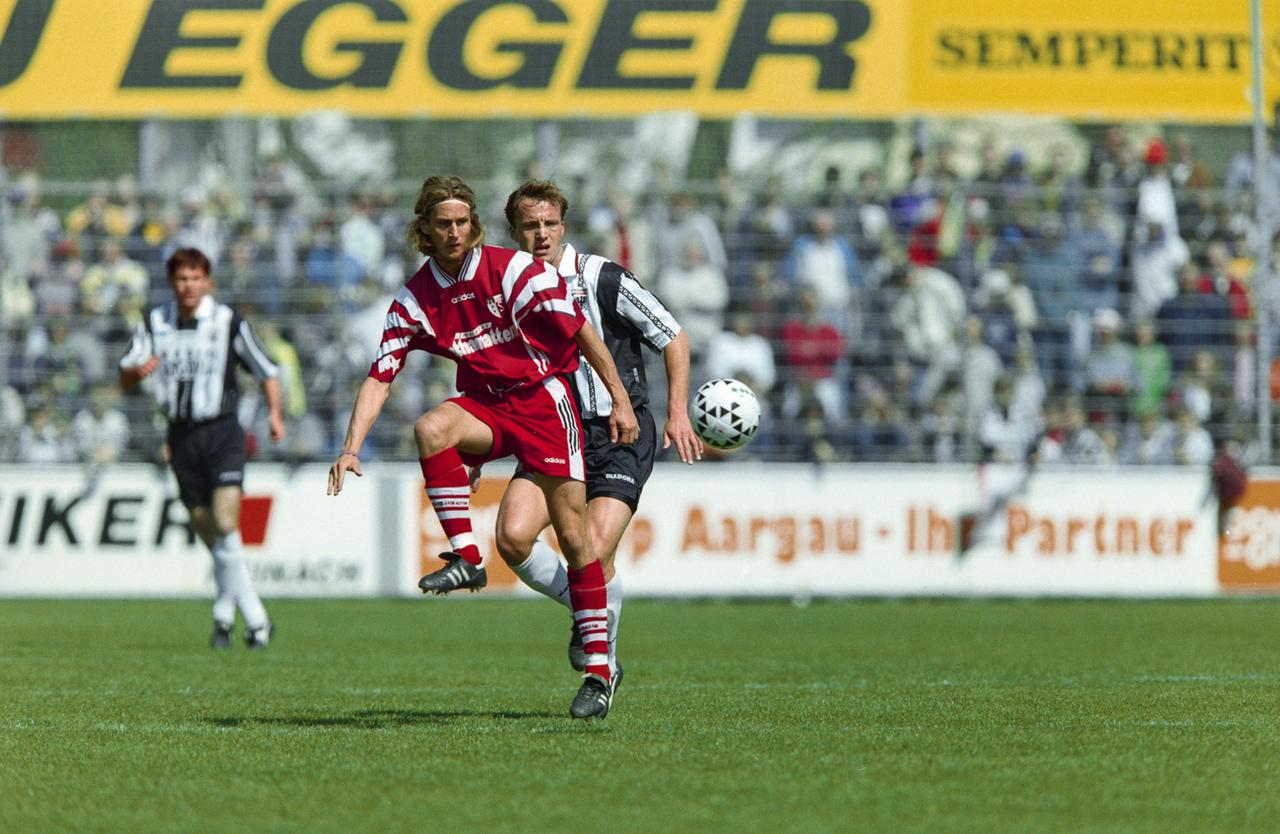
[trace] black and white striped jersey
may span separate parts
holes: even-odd
[[[151,378],[156,401],[171,421],[203,421],[234,414],[239,395],[235,369],[238,362],[260,381],[277,376],[278,370],[246,320],[227,305],[218,303],[209,295],[198,305],[193,320],[180,319],[175,301],[152,308],[137,327],[127,353],[119,362],[121,369],[141,365],[154,355],[160,361]]]
[[[664,305],[629,272],[619,265],[601,256],[577,252],[571,245],[565,244],[559,270],[569,287],[573,298],[610,351],[634,409],[648,404],[648,390],[641,344],[659,353],[680,333],[681,327]],[[574,375],[574,382],[582,404],[582,417],[608,416],[612,410],[612,400],[600,377],[584,359]]]

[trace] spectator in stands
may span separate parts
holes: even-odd
[[[1119,218],[1105,213],[1102,202],[1095,195],[1082,199],[1079,222],[1069,232],[1068,245],[1074,259],[1081,269],[1081,290],[1088,299],[1082,307],[1090,311],[1107,307],[1117,309],[1122,307],[1119,289],[1119,280],[1121,264],[1121,244],[1124,234],[1124,224]]]
[[[962,349],[960,367],[960,382],[964,405],[963,432],[965,436],[971,436],[977,431],[981,418],[989,409],[993,401],[997,381],[1004,376],[1004,366],[1000,356],[992,347],[984,342],[983,321],[976,316],[969,316],[965,322],[965,343]]]
[[[1005,207],[1000,199],[999,185],[1003,172],[1003,166],[997,145],[993,139],[986,138],[979,149],[979,171],[970,184],[971,191],[988,203],[993,213],[998,214],[1002,213]]]
[[[749,270],[751,264],[761,261],[779,265],[787,255],[795,236],[795,224],[790,210],[783,201],[782,182],[778,176],[772,176],[767,179],[752,208],[742,215],[736,240],[740,254],[738,268]],[[833,219],[840,216],[836,212],[846,210],[839,205],[840,195],[823,191],[817,198],[820,205],[825,201],[835,201],[837,208],[826,210]]]
[[[808,288],[813,291],[822,316],[837,327],[846,338],[856,337],[859,330],[861,303],[862,276],[861,267],[856,255],[846,241],[835,235],[835,217],[828,211],[815,211],[810,219],[811,234],[798,237],[787,256],[783,276],[794,289]]]
[[[1012,277],[1018,274],[1016,268],[990,268],[982,277],[981,283],[973,297],[973,308],[982,325],[985,341],[993,347],[1004,365],[1012,364],[1020,342],[1030,342],[1031,332],[1037,322],[1035,303],[1029,289],[1020,283],[1015,283]]]
[[[1233,267],[1230,250],[1223,240],[1216,240],[1209,243],[1205,251],[1205,268],[1198,283],[1198,291],[1203,294],[1225,297],[1229,304],[1232,317],[1237,320],[1247,320],[1251,318],[1250,299],[1249,292],[1242,281],[1242,277]],[[1215,304],[1215,309],[1221,306]]]
[[[1145,172],[1138,185],[1137,198],[1137,232],[1143,233],[1143,224],[1158,222],[1163,228],[1166,235],[1172,238],[1180,237],[1178,215],[1172,180],[1169,175],[1167,147],[1162,139],[1156,138],[1149,142],[1144,156]]]
[[[923,149],[916,147],[909,153],[909,172],[906,180],[901,189],[889,199],[888,207],[893,228],[900,233],[906,233],[921,220],[922,212],[934,197],[934,184]]]
[[[81,306],[84,312],[94,315],[102,315],[113,311],[124,297],[130,296],[139,301],[145,301],[149,283],[147,271],[139,264],[125,256],[121,240],[110,238],[102,243],[100,260],[85,270],[80,286],[81,294]]]
[[[352,291],[364,276],[359,262],[341,251],[335,236],[333,217],[325,217],[316,224],[311,237],[311,244],[306,255],[303,268],[309,295],[308,307],[315,312],[327,309],[336,302],[342,310],[350,310],[353,301]]]
[[[1249,323],[1240,322],[1236,324],[1234,332],[1235,342],[1235,349],[1232,356],[1232,387],[1234,404],[1237,414],[1243,417],[1253,414],[1257,396],[1258,379],[1257,366],[1257,349],[1252,328]]]
[[[1177,428],[1163,417],[1160,410],[1141,413],[1137,421],[1130,426],[1120,457],[1120,463],[1134,465],[1171,465],[1175,463],[1175,444],[1177,440]]]
[[[691,193],[680,191],[672,194],[668,202],[665,226],[656,237],[659,269],[681,265],[687,254],[687,241],[694,240],[700,244],[701,260],[723,275],[728,267],[728,256],[720,233],[714,221],[699,207],[696,199]]]
[[[822,184],[813,199],[813,205],[816,209],[828,212],[834,218],[836,235],[851,241],[857,232],[856,203],[852,195],[844,189],[841,179],[842,173],[838,166],[830,165],[824,169]],[[774,189],[780,191],[781,187],[781,179],[773,174],[766,182],[767,190],[772,184]]]
[[[748,311],[738,311],[730,314],[730,329],[722,331],[713,338],[708,349],[706,363],[706,374],[712,378],[736,378],[750,386],[761,399],[765,398],[774,386],[776,378],[776,367],[772,348],[767,340],[757,332],[754,316]]]
[[[173,249],[192,247],[199,249],[206,254],[215,266],[222,261],[225,242],[225,235],[214,205],[208,198],[204,190],[197,186],[189,186],[182,192],[179,224],[170,242]]]
[[[36,313],[42,317],[67,317],[79,312],[81,307],[82,283],[85,276],[85,268],[74,240],[65,239],[58,242],[53,248],[50,259],[42,273],[37,274],[34,290]]]
[[[0,461],[12,461],[16,459],[21,431],[26,422],[26,409],[19,391],[11,385],[0,382]]]
[[[1035,446],[1041,430],[1039,413],[1020,408],[1016,396],[1016,384],[1013,378],[1003,374],[997,380],[993,390],[993,398],[980,415],[977,432],[982,459],[1003,463],[1022,463]]]
[[[1176,189],[1185,190],[1209,189],[1215,185],[1213,175],[1203,163],[1195,157],[1193,141],[1187,133],[1179,133],[1173,140],[1173,159],[1170,175]]]
[[[77,413],[72,423],[72,433],[78,461],[87,463],[108,464],[120,461],[129,443],[130,429],[126,416],[118,407],[120,392],[116,386],[108,384],[94,386],[90,394],[88,406]]]
[[[696,364],[703,361],[711,341],[723,328],[724,313],[729,300],[729,285],[723,269],[708,261],[703,237],[696,235],[684,240],[680,262],[664,268],[658,277],[657,292],[688,335],[692,361]]]
[[[1220,351],[1231,342],[1232,319],[1228,299],[1222,295],[1201,293],[1201,274],[1192,263],[1181,267],[1179,293],[1161,306],[1156,320],[1169,351],[1174,373],[1182,373],[1189,367],[1192,357],[1198,350],[1209,349]]]
[[[1040,210],[1058,215],[1065,222],[1074,215],[1079,204],[1082,185],[1080,178],[1070,171],[1068,148],[1061,144],[1056,144],[1051,148],[1048,166],[1036,180]]]
[[[636,211],[634,200],[620,188],[610,188],[605,204],[594,209],[588,216],[588,227],[599,242],[596,251],[638,276],[642,283],[654,281],[657,275],[653,254],[654,246],[652,227],[644,215]]]
[[[1134,327],[1136,345],[1133,352],[1134,379],[1135,383],[1130,405],[1133,414],[1146,415],[1160,412],[1170,389],[1172,377],[1172,366],[1168,349],[1157,340],[1156,324],[1149,320],[1140,320]]]
[[[1007,211],[1025,205],[1034,206],[1033,197],[1034,185],[1028,170],[1026,153],[1019,149],[1014,149],[1007,157],[1000,177],[998,189],[1001,203]]]
[[[1108,423],[1121,423],[1127,418],[1128,403],[1137,385],[1136,371],[1132,347],[1121,338],[1122,319],[1117,311],[1105,307],[1094,314],[1093,321],[1097,339],[1087,358],[1085,369],[1085,389],[1090,399],[1089,404],[1090,410],[1100,412]]]
[[[1207,349],[1195,352],[1190,369],[1179,377],[1176,388],[1177,398],[1181,408],[1188,412],[1201,424],[1220,425],[1227,419],[1232,408],[1232,391],[1229,379],[1221,371],[1215,354]]]
[[[1078,277],[1080,272],[1079,254],[1066,242],[1063,222],[1055,215],[1046,215],[1042,219],[1034,244],[1027,249],[1020,273],[1033,296],[1039,317],[1033,336],[1040,353],[1042,371],[1051,387],[1063,386],[1075,368],[1069,326],[1073,311],[1077,311],[1087,299],[1081,297]]]
[[[912,443],[908,431],[909,421],[906,415],[879,384],[870,384],[865,394],[864,403],[852,432],[853,447],[857,458],[868,460],[900,459]]]
[[[1154,317],[1164,304],[1178,294],[1178,274],[1190,259],[1190,253],[1184,241],[1176,233],[1170,233],[1163,218],[1152,215],[1139,217],[1139,224],[1144,230],[1134,245],[1131,257],[1134,293],[1131,306],[1131,319]]]
[[[39,280],[48,274],[48,265],[60,224],[55,215],[42,207],[35,182],[19,183],[8,194],[9,204],[4,223],[0,227],[0,252],[6,272],[11,273],[13,281],[29,282],[34,278],[37,282],[35,289],[39,292]]]
[[[1108,464],[1113,461],[1113,451],[1102,434],[1089,424],[1086,413],[1080,402],[1075,399],[1070,399],[1063,408],[1063,426],[1064,430],[1061,442],[1061,461],[1072,464],[1095,465]]]
[[[55,394],[75,397],[81,394],[88,375],[87,363],[82,352],[68,337],[68,325],[66,320],[58,319],[51,322],[46,333],[47,342],[38,353],[35,362],[35,372],[40,384],[50,386]],[[58,405],[56,401],[41,403],[47,410],[53,409]]]
[[[1040,374],[1033,345],[1026,343],[1019,347],[1012,376],[1013,382],[1013,406],[1019,414],[1039,425],[1043,424],[1045,406],[1048,394],[1047,388]]]
[[[883,176],[877,168],[867,168],[860,172],[854,198],[854,207],[856,227],[852,238],[855,251],[863,264],[870,267],[882,256],[887,235],[890,231],[890,214],[883,195]]]
[[[894,305],[890,317],[905,345],[907,355],[914,367],[912,405],[919,407],[926,406],[958,368],[960,361],[960,328],[966,314],[963,293],[955,279],[943,271],[931,267],[911,266],[898,272],[905,290]]]
[[[75,454],[73,445],[67,434],[65,417],[57,410],[45,396],[39,396],[27,407],[28,419],[19,432],[17,458],[19,463],[42,464],[66,463],[74,460]]]
[[[374,204],[372,196],[367,193],[360,193],[348,204],[348,216],[341,224],[338,235],[342,254],[356,263],[359,267],[361,275],[381,276],[385,251],[385,240],[382,229],[373,221]]]
[[[68,235],[77,242],[77,246],[90,263],[99,259],[101,245],[109,238],[121,238],[128,234],[132,227],[132,217],[111,201],[111,187],[108,181],[101,180],[94,183],[85,201],[72,208],[66,218],[65,227]]]
[[[840,426],[844,421],[843,362],[845,355],[845,338],[824,313],[815,290],[806,286],[798,290],[798,309],[782,327],[779,339],[786,380],[783,409],[784,416],[794,417],[801,413],[804,401],[812,399],[819,403],[829,426]]]
[[[1177,433],[1174,442],[1174,462],[1179,465],[1194,466],[1207,466],[1214,458],[1214,444],[1210,432],[1200,424],[1190,408],[1181,408],[1177,415]]]

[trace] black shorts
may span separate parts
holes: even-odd
[[[226,486],[242,486],[246,458],[245,437],[242,429],[233,415],[212,420],[192,423],[170,423],[168,440],[171,456],[171,465],[178,482],[181,502],[188,508],[210,505],[214,488]]]
[[[635,411],[641,433],[633,444],[627,445],[610,442],[609,417],[585,418],[582,423],[586,438],[584,452],[587,500],[603,497],[615,498],[628,505],[632,512],[636,511],[642,491],[652,471],[657,449],[655,421],[646,407]],[[513,477],[533,480],[532,474],[518,466]]]

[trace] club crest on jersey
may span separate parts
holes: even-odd
[[[486,305],[490,312],[496,317],[500,317],[504,314],[505,307],[504,298],[500,295],[495,295],[486,299]]]

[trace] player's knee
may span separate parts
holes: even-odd
[[[213,525],[217,536],[225,536],[234,532],[238,529],[239,523],[238,513],[233,510],[221,512],[215,511],[213,515]]]
[[[414,425],[415,438],[421,455],[425,457],[435,454],[445,449],[448,445],[447,428],[435,414],[428,414],[419,418]]]
[[[496,531],[496,546],[500,555],[508,565],[515,566],[521,564],[528,559],[532,551],[533,539],[508,526],[499,525]]]

